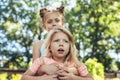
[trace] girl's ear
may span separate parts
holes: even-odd
[[[42,28],[46,30],[48,29],[46,27],[43,21]]]
[[[45,29],[45,26],[43,21],[42,28]]]
[[[51,47],[49,45],[49,50],[51,50]]]
[[[51,54],[51,48],[49,46],[49,51]]]

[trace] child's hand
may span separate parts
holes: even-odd
[[[61,80],[74,80],[74,76],[77,75],[77,69],[75,68],[62,67],[59,67],[59,70],[57,71],[58,79]]]
[[[58,80],[57,77],[57,75],[42,75],[44,76],[40,76],[39,80]]]
[[[58,79],[61,80],[74,80],[74,76],[75,76],[73,73],[67,72],[63,70],[61,70],[56,74],[58,75]],[[61,72],[60,73],[60,71],[61,71]]]
[[[48,74],[49,75],[53,74],[57,72],[58,68],[55,64],[49,64],[47,65],[42,65],[39,69],[37,73],[39,75]]]
[[[77,69],[76,68],[72,68],[70,67],[71,68],[65,67],[59,67],[59,71],[57,71],[58,73],[62,70],[66,72],[73,73],[73,74],[78,75]]]

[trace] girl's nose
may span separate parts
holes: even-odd
[[[65,44],[61,41],[60,40],[59,46],[63,46]]]
[[[56,26],[56,22],[54,20],[52,25],[55,26]]]
[[[54,24],[51,26],[55,27],[57,25]]]

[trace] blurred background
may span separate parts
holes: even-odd
[[[60,6],[64,6],[65,8],[65,24],[66,28],[68,28],[73,35],[77,48],[79,51],[79,55],[80,60],[84,62],[87,66],[90,73],[91,73],[95,80],[120,80],[117,78],[120,73],[119,71],[120,69],[120,0],[0,0],[0,80],[20,80],[21,74],[27,69],[28,69],[31,63],[32,57],[32,46],[33,42],[34,42],[43,36],[43,32],[41,28],[41,19],[39,16],[39,10],[44,7],[53,9]]]

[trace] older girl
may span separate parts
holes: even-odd
[[[40,15],[42,19],[42,27],[43,29],[48,31],[57,26],[63,26],[64,24],[64,18],[63,17],[64,13],[63,15],[64,11],[64,7],[60,7],[55,10],[49,10],[45,8],[41,9],[40,11]],[[33,45],[33,54],[32,52],[33,56],[33,61],[41,56],[42,53],[43,55],[45,50],[44,47],[44,40],[38,40],[40,41],[36,41]]]

